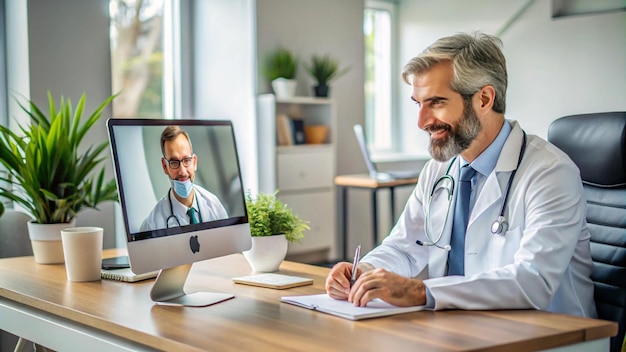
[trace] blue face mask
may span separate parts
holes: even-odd
[[[177,195],[183,198],[187,198],[190,195],[193,188],[193,184],[190,179],[185,180],[187,181],[183,181],[171,180],[171,183],[172,187]]]

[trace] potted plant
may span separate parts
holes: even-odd
[[[298,59],[289,50],[282,47],[278,47],[267,56],[262,70],[263,74],[270,82],[275,94],[279,98],[283,98],[294,97],[297,85],[295,78],[298,66]]]
[[[117,189],[114,179],[105,181],[103,165],[98,172],[96,169],[105,160],[102,154],[108,146],[108,142],[90,146],[83,151],[79,150],[79,145],[91,127],[100,119],[103,110],[116,96],[109,97],[83,122],[81,118],[86,99],[83,93],[74,111],[69,99],[61,98],[58,111],[50,92],[48,92],[49,116],[45,115],[31,100],[26,107],[20,103],[20,108],[30,117],[30,124],[20,127],[21,133],[17,133],[4,126],[0,126],[0,161],[7,171],[8,176],[0,178],[6,184],[0,188],[0,198],[6,198],[17,203],[32,216],[33,220],[29,224],[29,234],[36,262],[44,264],[64,263],[60,233],[60,229],[73,226],[76,214],[87,208],[95,208],[104,201],[117,201]]]
[[[252,249],[242,252],[255,272],[270,272],[278,270],[279,265],[285,258],[289,243],[300,242],[304,237],[303,231],[310,229],[308,222],[301,219],[285,204],[276,197],[278,190],[272,194],[259,193],[254,200],[249,192],[246,196],[246,204],[252,239]]]
[[[318,97],[327,97],[329,93],[329,82],[338,78],[349,71],[349,67],[346,67],[340,70],[338,61],[333,58],[329,55],[320,56],[316,54],[312,55],[309,63],[304,65],[305,69],[312,78],[316,80],[317,84],[314,88],[314,95]]]

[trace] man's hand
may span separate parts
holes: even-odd
[[[352,263],[344,262],[340,262],[333,267],[327,277],[325,285],[326,290],[329,296],[332,298],[340,300],[347,300],[351,290],[350,281],[352,274]],[[365,272],[375,269],[370,264],[364,263],[359,263],[357,266],[357,282],[359,276]]]
[[[348,301],[352,302],[356,306],[364,306],[371,300],[378,298],[388,303],[398,306],[414,306],[426,304],[426,289],[422,280],[404,277],[380,268],[362,273],[349,292],[348,297]],[[344,278],[349,288],[349,281]],[[343,287],[344,291],[341,292],[345,294],[345,287]],[[327,279],[327,291],[329,286]]]

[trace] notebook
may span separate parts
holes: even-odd
[[[376,166],[371,159],[367,146],[364,132],[363,128],[360,124],[356,124],[353,128],[360,149],[368,170],[370,177],[380,180],[407,179],[417,178],[419,174],[419,171],[413,170],[402,170],[394,171],[378,172]]]
[[[233,278],[232,280],[236,283],[275,289],[284,289],[313,284],[313,279],[272,273],[267,273],[263,274],[259,274]]]
[[[369,302],[366,307],[356,307],[350,302],[343,300],[336,300],[325,294],[318,294],[316,295],[290,296],[281,297],[281,302],[292,304],[301,307],[314,310],[333,315],[346,319],[353,320],[360,320],[419,311],[424,309],[424,306],[398,307],[387,303],[381,300],[377,299]]]
[[[101,278],[103,279],[120,281],[127,282],[135,282],[153,278],[157,276],[159,271],[155,271],[142,274],[136,274],[129,268],[124,268],[120,269],[112,269],[114,270],[101,269]]]

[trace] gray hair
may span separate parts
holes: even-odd
[[[443,62],[451,62],[453,69],[453,78],[449,87],[462,95],[472,95],[477,92],[483,87],[488,85],[493,86],[496,93],[493,108],[495,112],[504,114],[506,106],[507,73],[506,66],[506,61],[501,49],[502,41],[497,37],[477,32],[472,35],[464,33],[459,33],[455,35],[439,39],[420,54],[409,61],[404,67],[402,77],[407,84],[411,84],[410,80],[412,76],[426,72],[436,64]]]

